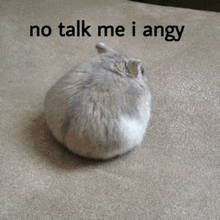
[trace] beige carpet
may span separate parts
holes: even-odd
[[[149,219],[220,220],[220,50],[220,17],[219,13],[150,5],[123,0],[88,0],[84,1],[32,0],[2,0],[0,9],[1,39],[0,43],[1,55],[1,142],[1,219],[6,220],[43,219],[41,220],[82,219]],[[96,55],[95,44],[102,41],[114,48],[128,53],[142,60],[151,83],[154,100],[152,114],[147,134],[142,147],[117,159],[104,162],[89,161],[76,156],[57,143],[48,129],[43,114],[43,104],[45,93],[57,79],[74,66],[84,60]],[[181,39],[177,41],[167,42],[164,37],[143,37],[143,27],[147,25],[161,25],[165,27],[169,25],[185,26]],[[77,20],[85,20],[85,24],[90,26],[91,37],[60,37],[57,26],[62,22],[64,26],[75,25]],[[115,29],[119,24],[125,28],[124,36],[97,37],[97,25],[112,25]],[[30,25],[48,26],[53,30],[50,36],[30,37]],[[136,36],[132,36],[132,21],[136,21]],[[48,34],[48,27],[44,27],[43,34]]]

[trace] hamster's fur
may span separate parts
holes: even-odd
[[[141,145],[150,118],[151,96],[146,75],[139,59],[135,59],[128,55],[114,51],[113,49],[103,43],[96,44],[99,56],[90,59],[82,63],[64,75],[47,93],[45,99],[45,112],[47,123],[56,139],[68,148],[75,153],[85,157],[96,159],[108,159],[123,154],[137,146]]]

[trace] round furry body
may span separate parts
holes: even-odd
[[[115,51],[103,43],[99,43],[96,47],[100,55],[82,63],[64,75],[47,93],[45,99],[45,111],[47,123],[56,139],[72,151],[84,157],[96,159],[108,159],[123,154],[140,145],[144,137],[150,116],[151,95],[148,84],[147,78],[141,65],[141,61],[124,54]]]

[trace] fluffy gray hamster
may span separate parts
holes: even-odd
[[[147,78],[141,65],[141,60],[133,58],[131,56],[115,51],[104,43],[100,43],[96,45],[99,55],[80,64],[64,75],[47,93],[45,99],[45,109],[46,121],[55,138],[73,152],[84,157],[96,159],[108,159],[123,154],[140,145],[142,141],[146,131],[150,116],[151,108],[151,92],[150,92]]]

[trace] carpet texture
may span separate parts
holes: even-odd
[[[220,61],[220,13],[151,5],[123,0],[87,0],[83,1],[33,0],[6,0],[0,2],[1,48],[1,154],[1,220],[28,219],[58,220],[63,219],[157,219],[220,220]],[[87,160],[79,157],[70,152],[55,140],[45,122],[43,107],[45,93],[63,74],[79,63],[96,55],[95,43],[104,42],[113,48],[130,54],[142,60],[147,75],[151,83],[153,98],[152,116],[142,147],[118,158],[104,162]],[[158,24],[165,28],[170,25],[185,26],[180,41],[166,41],[165,36],[143,36],[143,30],[146,25],[153,27]],[[78,20],[84,20],[86,25],[92,26],[88,29],[91,36],[66,37],[67,26],[71,25],[76,26]],[[125,28],[124,36],[119,36],[114,32],[114,36],[98,36],[96,28],[100,25],[112,25],[115,29],[119,24]],[[35,30],[31,38],[30,27],[34,25],[41,27],[38,38]],[[64,37],[60,36],[58,26],[61,22],[66,27],[62,29]],[[135,20],[136,36],[132,36],[132,24]]]

